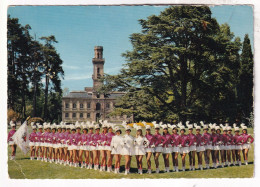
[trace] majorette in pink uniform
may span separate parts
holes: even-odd
[[[7,141],[9,146],[10,145],[14,145],[15,144],[12,138],[16,131],[17,130],[13,129],[9,131]],[[15,126],[15,124],[12,120],[10,123],[11,127]]]
[[[192,151],[196,151],[196,136],[192,133],[187,135],[189,139],[189,151],[191,152]]]
[[[42,138],[43,133],[39,131],[37,133],[36,131],[35,143],[36,141],[35,146],[42,146],[43,139]],[[42,125],[39,124],[41,123],[38,123],[36,124],[39,129],[42,129]]]
[[[173,152],[175,152],[179,153],[180,151],[180,146],[179,146],[181,142],[181,138],[179,134],[175,133],[177,134],[172,134],[172,139],[174,140],[173,145]]]
[[[190,144],[189,137],[187,135],[183,134],[184,135],[180,135],[180,141],[181,139],[180,143],[179,147],[180,145],[180,152],[181,154],[186,153],[186,154],[190,152],[189,147],[189,142]],[[185,127],[184,126],[180,126],[180,130],[185,130]]]
[[[108,132],[106,135],[106,141],[105,146],[105,150],[112,151],[111,146],[111,142],[114,135],[115,137],[115,133],[111,132]]]
[[[163,137],[163,143],[162,141],[163,147],[163,153],[166,154],[172,153],[172,144],[174,140],[173,141],[172,136],[168,133],[166,134],[165,134],[161,137]]]
[[[82,133],[81,136],[81,142],[79,148],[81,150],[88,150],[87,142],[87,138],[88,134]],[[87,123],[86,125],[83,121],[81,124],[83,130],[87,130]]]
[[[106,138],[106,134],[108,133],[103,133],[103,131],[100,135],[100,141],[98,145],[98,150],[105,150],[105,145],[107,136]]]
[[[205,142],[205,146],[204,144],[206,150],[213,150],[212,142],[212,138],[211,134],[207,132],[208,133],[203,133],[203,137]],[[204,125],[203,128],[204,129],[208,129],[208,125]]]
[[[146,152],[152,152],[152,154],[155,150],[155,141],[156,143],[155,139],[156,140],[154,136],[151,134],[146,134],[145,136],[148,141],[150,142],[148,146],[145,148]]]
[[[242,133],[241,136],[243,137],[242,144],[242,149],[249,149],[251,148],[250,143],[251,145],[254,141],[254,139],[250,134],[244,133]],[[241,123],[243,124],[241,124],[242,130],[246,130],[247,132],[247,126],[246,128],[245,124]]]
[[[63,141],[60,142],[63,142],[63,146],[68,148],[70,144],[69,141],[69,137],[71,133],[67,131],[69,128],[70,130],[70,125],[66,125],[66,133],[65,131],[64,134]]]
[[[242,146],[244,137],[241,135],[234,135],[234,139],[235,149],[238,150],[242,150]]]
[[[37,133],[36,132],[32,132],[29,136],[29,142],[30,140],[29,145],[30,146],[35,146],[36,142],[36,139],[35,138],[37,137]],[[36,126],[34,125],[31,126],[33,127],[31,128],[36,129]]]
[[[91,151],[96,150],[98,150],[98,145],[101,141],[101,137],[100,134],[99,134],[93,133],[95,134],[92,134],[90,143],[90,147]]]
[[[154,143],[155,147],[154,152],[159,152],[159,153],[163,152],[162,142],[164,141],[163,137],[160,133],[156,133],[155,131],[154,138],[155,138]],[[155,130],[156,129],[160,129],[160,125],[158,124],[155,123],[157,122],[153,122]]]
[[[206,140],[203,135],[199,133],[199,134],[194,135],[196,136],[196,152],[201,152],[206,150],[205,146],[206,142]],[[196,126],[196,130],[201,129],[201,128],[200,126]]]
[[[89,132],[87,135],[87,145],[86,143],[87,147],[87,150],[91,151],[91,146],[90,145],[92,136],[94,133],[93,132]]]

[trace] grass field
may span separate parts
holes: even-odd
[[[176,172],[164,173],[164,165],[162,155],[160,155],[160,167],[161,173],[158,174],[154,173],[155,169],[154,161],[152,156],[152,166],[153,174],[145,174],[147,168],[145,156],[143,159],[143,164],[144,174],[142,175],[137,174],[137,169],[135,157],[132,158],[130,174],[125,176],[124,173],[124,159],[122,156],[120,174],[117,174],[92,170],[88,170],[85,168],[76,168],[52,163],[48,163],[35,160],[30,160],[29,151],[25,156],[18,147],[15,160],[8,160],[8,172],[11,179],[75,179],[87,179],[91,178],[102,179],[109,179],[116,178],[114,179],[127,178],[133,178],[137,179],[148,178],[156,179],[161,178],[249,178],[253,177],[254,173],[254,146],[252,143],[249,153],[249,160],[248,158],[249,165],[235,166],[228,167],[215,169],[203,170],[188,171],[189,166],[188,157],[186,155],[186,171],[184,172],[181,171],[177,173]],[[10,158],[11,150],[8,146],[8,158]],[[170,157],[170,168],[172,171],[173,165],[172,167],[171,155]],[[253,129],[248,129],[249,134],[253,134]],[[131,134],[134,136],[136,132],[133,130]],[[181,165],[181,161],[179,156],[179,165]],[[196,169],[197,167],[197,156],[196,158]],[[243,164],[243,157],[241,157]]]

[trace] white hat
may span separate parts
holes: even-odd
[[[144,121],[142,121],[143,125],[144,125],[146,130],[151,130],[151,126],[149,125]]]
[[[63,125],[65,123],[62,121],[61,120],[60,125]]]
[[[234,131],[239,131],[239,127],[234,127]]]
[[[175,127],[173,126],[177,126],[176,125],[167,124],[168,128],[173,129]]]
[[[71,125],[69,124],[64,125],[66,126],[66,129],[71,129]]]
[[[79,122],[77,121],[75,124],[75,128],[81,128],[81,126]]]
[[[46,129],[47,129],[47,123],[45,121],[43,124],[43,128]]]
[[[209,128],[208,125],[205,124],[203,127],[203,129],[208,129]]]
[[[99,129],[100,127],[99,123],[98,125],[97,123],[95,126],[95,129]]]
[[[87,129],[88,127],[86,123],[83,122],[81,123],[82,129]]]
[[[11,127],[15,126],[15,123],[13,121],[9,121],[11,122],[9,123]]]
[[[32,127],[31,125],[32,129],[36,129],[37,128],[36,125],[32,125]]]
[[[211,129],[212,131],[214,129],[215,131],[215,123],[213,124],[210,123],[209,126]]]
[[[220,127],[221,126],[215,126],[216,131],[217,130],[221,130]]]
[[[51,123],[47,123],[47,128],[51,128]]]
[[[193,125],[191,124],[187,124],[186,122],[186,124],[188,128],[189,129],[193,129]]]
[[[196,126],[196,128],[195,126],[196,130],[201,130],[201,126]]]
[[[180,128],[180,130],[185,130],[185,126],[181,125]]]
[[[115,126],[114,129],[116,131],[120,130],[121,131],[120,127],[119,126]]]
[[[36,122],[31,122],[30,126],[31,125],[32,127],[35,123]]]
[[[134,122],[133,127],[137,130],[142,130],[142,127],[138,125],[135,123]]]
[[[221,127],[223,131],[227,131],[227,123],[226,126],[223,126],[221,123],[220,126]]]
[[[241,127],[243,130],[248,128],[247,127],[244,123],[243,123],[241,123]]]
[[[51,125],[51,129],[56,129],[57,127],[56,123],[54,123]]]
[[[71,130],[75,130],[75,128],[76,130],[75,125],[71,124],[70,127]]]
[[[39,124],[41,123],[36,123],[37,127],[39,128],[43,128],[43,125]]]
[[[66,122],[63,122],[62,124],[62,128],[65,129],[66,129]]]
[[[160,125],[162,129],[168,129],[168,125],[166,124],[162,124]]]
[[[160,129],[160,125],[155,122],[157,121],[153,121],[152,124],[153,124],[155,129],[157,128]]]
[[[238,125],[236,123],[233,123],[233,128],[234,128]]]
[[[231,126],[228,126],[226,127],[229,132],[231,130],[232,132],[232,130]]]

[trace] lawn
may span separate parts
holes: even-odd
[[[162,171],[158,174],[154,173],[155,169],[154,161],[152,156],[152,166],[153,174],[145,174],[147,168],[145,156],[143,159],[143,164],[144,174],[142,175],[137,174],[137,169],[135,157],[132,158],[131,167],[131,174],[124,176],[124,159],[122,156],[120,174],[117,174],[92,170],[88,170],[85,168],[76,168],[52,163],[48,163],[35,160],[30,160],[29,151],[25,156],[18,147],[15,160],[8,160],[8,171],[10,179],[25,179],[23,178],[32,179],[87,179],[91,178],[102,179],[109,179],[113,178],[117,179],[124,178],[136,178],[134,179],[151,178],[155,179],[162,178],[250,178],[254,176],[254,146],[252,143],[249,153],[249,160],[248,158],[249,165],[235,166],[228,167],[215,169],[203,170],[188,171],[189,166],[188,157],[187,155],[186,160],[186,171],[184,172],[181,171],[177,173],[176,172],[164,173],[164,165],[162,155],[160,155],[160,169]],[[8,147],[8,158],[10,157],[11,151],[10,147]],[[248,129],[249,134],[253,134],[253,129]],[[170,169],[172,170],[172,166],[171,155],[170,158]],[[134,136],[136,132],[133,130],[131,134]],[[181,161],[179,156],[179,166]],[[196,169],[197,167],[197,157],[196,159]],[[242,163],[244,161],[242,157]]]

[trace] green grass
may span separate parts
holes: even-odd
[[[188,171],[187,169],[189,168],[188,156],[186,156],[186,171],[184,172],[181,171],[177,173],[175,172],[165,173],[161,172],[164,170],[164,164],[163,159],[161,154],[160,157],[160,167],[161,173],[157,174],[156,173],[139,175],[135,173],[137,170],[136,161],[135,157],[132,158],[131,167],[131,171],[134,173],[124,176],[124,159],[122,156],[121,165],[121,173],[119,174],[110,173],[97,171],[93,170],[88,170],[85,168],[76,168],[52,163],[48,163],[35,160],[32,161],[30,160],[29,151],[25,156],[18,147],[15,161],[11,160],[8,160],[8,171],[10,179],[22,179],[26,178],[31,179],[85,179],[89,178],[104,179],[109,179],[113,178],[117,179],[124,178],[133,178],[137,179],[148,178],[152,178],[156,179],[161,178],[249,178],[253,177],[254,169],[254,146],[252,143],[249,153],[249,165],[235,166],[215,169],[205,170]],[[146,158],[144,156],[143,161],[143,167],[145,173],[147,168],[146,162]],[[154,161],[152,156],[152,169],[154,173],[155,167]],[[8,147],[8,157],[10,157],[11,151],[10,147]],[[253,134],[253,129],[248,129],[249,134]],[[172,166],[171,157],[170,155],[170,169],[172,170]],[[181,165],[181,161],[179,156],[179,165]],[[197,156],[196,158],[196,169],[197,167]],[[136,134],[132,130],[132,135]],[[242,159],[243,164],[243,156]]]

